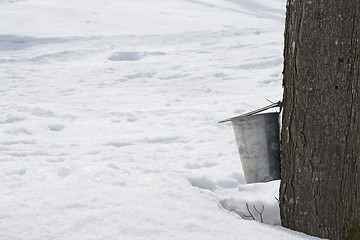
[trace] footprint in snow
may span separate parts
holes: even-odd
[[[71,170],[71,169],[64,167],[60,167],[62,168],[59,168],[57,172],[59,177],[62,178],[64,178],[70,175],[72,171]]]
[[[50,157],[52,158],[48,158],[46,161],[51,163],[55,163],[64,162],[64,159],[60,157],[61,158],[57,157]]]
[[[64,129],[66,127],[62,124],[58,124],[54,123],[56,124],[50,124],[49,123],[48,128],[50,131],[54,131],[58,132]]]
[[[22,121],[26,120],[25,119],[25,117],[21,116],[8,114],[8,116],[7,114],[4,120],[0,120],[0,124],[10,124]]]
[[[28,169],[17,169],[19,170],[15,170],[7,174],[10,175],[21,175],[21,176],[26,174],[27,170]]]
[[[110,146],[120,148],[126,146],[133,145],[132,143],[126,142],[110,141],[112,142],[109,142],[103,145],[106,146]]]
[[[16,129],[11,129],[6,131],[6,133],[14,135],[32,135],[32,132],[29,130],[25,128],[14,128]]]
[[[215,73],[214,76],[214,77],[219,78],[223,78],[227,77],[227,75],[221,72],[217,72],[219,73]]]
[[[108,58],[108,60],[113,61],[138,61],[147,56],[155,55],[165,55],[165,53],[161,52],[142,52],[130,51],[126,51],[124,52],[116,52]]]

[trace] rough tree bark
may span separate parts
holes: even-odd
[[[336,240],[341,239],[360,239],[360,80],[360,0],[288,0],[285,33],[283,85],[284,89],[284,96],[283,103],[284,107],[281,137],[281,162],[280,211],[283,226],[312,235]]]

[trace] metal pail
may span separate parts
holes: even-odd
[[[267,113],[248,116],[241,116],[233,118],[231,120],[234,131],[238,149],[240,156],[244,173],[247,183],[265,182],[280,179],[280,155],[279,132],[279,115],[278,111],[273,113]]]

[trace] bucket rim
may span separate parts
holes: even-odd
[[[263,117],[267,115],[270,116],[268,115],[273,115],[278,117],[280,113],[278,112],[267,112],[269,113],[264,113],[256,114],[248,116],[241,115],[234,117],[230,118],[230,120],[232,123],[235,122],[240,122],[254,119]]]
[[[263,115],[258,113],[268,110],[272,108],[279,107],[280,109],[279,114],[281,113],[282,107],[282,101],[278,101],[277,103],[273,103],[272,101],[272,104],[256,110],[243,114],[242,115],[231,118],[226,119],[218,122],[219,123],[224,123],[229,121],[233,121],[233,119],[242,117],[246,117],[256,115]]]

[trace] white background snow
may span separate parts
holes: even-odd
[[[282,96],[282,59],[285,0],[76,0],[0,0],[0,240],[101,239],[105,240],[132,239],[192,239],[258,239],[295,240],[315,238],[280,227],[279,211],[277,201],[279,181],[246,185],[231,125],[216,122],[267,105],[266,98],[277,102]],[[247,220],[246,204],[260,208],[264,205],[264,224]]]

